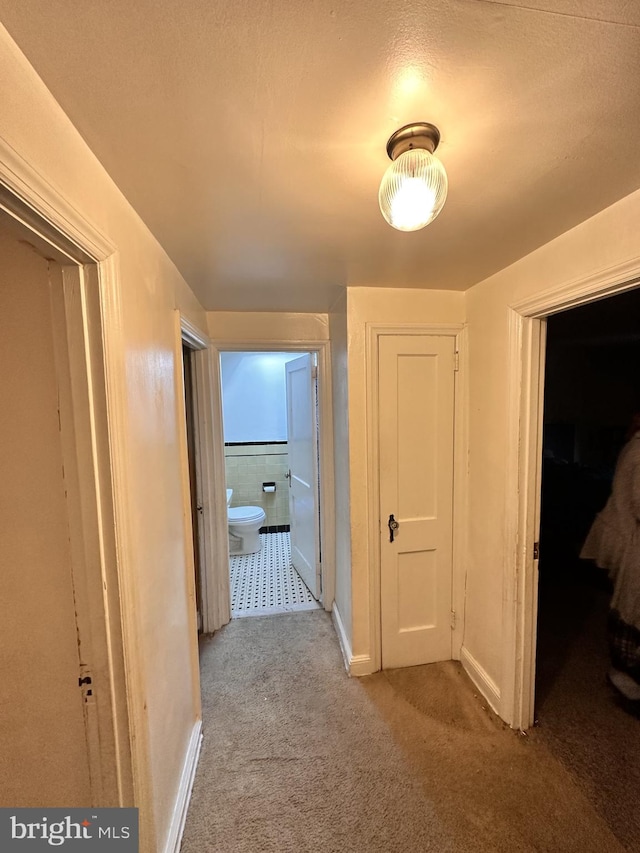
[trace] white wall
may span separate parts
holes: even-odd
[[[287,440],[285,363],[295,358],[297,354],[272,352],[222,352],[220,357],[221,365],[222,400],[225,442],[266,442]]]
[[[514,570],[515,543],[508,538],[505,517],[511,512],[514,496],[507,494],[508,400],[509,341],[508,306],[546,291],[560,290],[569,284],[623,264],[631,265],[640,258],[640,192],[636,192],[468,291],[466,297],[469,343],[469,515],[468,566],[465,647],[496,684],[503,698],[511,690],[504,680],[509,669],[506,660],[514,654],[503,634],[503,605],[508,585],[505,580]],[[511,710],[502,708],[503,715],[508,719]]]
[[[193,664],[193,602],[188,575],[189,533],[185,522],[182,467],[184,426],[180,421],[179,372],[175,362],[176,344],[175,309],[183,310],[197,326],[206,327],[205,315],[177,270],[106,173],[7,33],[0,27],[0,132],[4,141],[116,247],[117,292],[112,296],[122,304],[122,349],[117,355],[122,386],[126,388],[126,421],[112,437],[125,447],[129,492],[122,496],[130,530],[127,553],[122,554],[135,599],[138,653],[142,666],[135,696],[141,710],[144,727],[136,733],[136,747],[147,759],[137,767],[137,788],[141,796],[142,852],[153,853],[163,849],[176,800],[187,748],[199,715],[197,658]]]
[[[324,341],[329,340],[329,322],[327,314],[262,312],[218,312],[207,312],[208,327],[211,338],[224,348],[224,344],[243,343],[254,343],[258,346],[265,342],[283,342]]]
[[[370,572],[369,533],[372,522],[369,512],[369,451],[367,439],[368,427],[366,414],[367,400],[366,372],[367,368],[366,337],[368,324],[462,324],[465,318],[464,293],[429,290],[370,288],[349,288],[347,296],[348,364],[349,384],[348,394],[351,542],[352,616],[350,625],[346,626],[353,654],[359,661],[358,667],[364,672],[368,660],[373,661],[375,652],[371,644],[372,620],[379,618],[379,614],[373,612],[370,597]]]

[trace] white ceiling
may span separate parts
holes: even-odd
[[[175,262],[207,309],[326,311],[345,285],[464,289],[517,259],[640,186],[640,3],[628,0],[425,0],[97,0],[0,0],[0,18],[114,179]],[[411,121],[430,121],[440,128],[442,140],[438,153],[449,175],[449,197],[440,217],[423,231],[403,233],[390,229],[379,212],[376,191],[388,164],[384,145],[393,131]]]

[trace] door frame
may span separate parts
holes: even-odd
[[[533,544],[539,539],[541,495],[542,436],[546,328],[546,318],[553,314],[640,287],[640,256],[590,275],[568,281],[533,297],[513,303],[508,309],[508,423],[506,500],[504,509],[505,527],[503,621],[504,630],[503,653],[503,680],[499,703],[499,715],[513,728],[525,730],[533,724],[535,709],[535,663],[537,648],[537,616],[538,570]]]
[[[227,564],[229,559],[226,514],[226,492],[219,488],[220,474],[224,478],[224,448],[217,439],[216,420],[222,416],[215,413],[220,400],[218,375],[214,369],[211,342],[207,334],[176,309],[176,365],[180,368],[176,373],[177,388],[181,388],[179,422],[186,425],[181,438],[183,493],[185,524],[191,527],[191,511],[186,424],[186,413],[184,409],[184,377],[182,373],[182,347],[183,343],[193,352],[193,367],[194,417],[196,456],[195,461],[197,484],[202,510],[200,527],[201,535],[201,594],[203,623],[202,628],[204,634],[211,634],[230,620],[230,600],[228,571],[224,579],[216,569],[217,566]],[[187,565],[192,565],[193,556],[190,552],[187,556]],[[189,534],[188,543],[194,540]]]
[[[136,630],[131,547],[128,514],[119,496],[126,493],[126,451],[123,429],[126,413],[126,385],[120,357],[122,320],[117,288],[118,260],[114,246],[3,140],[0,138],[0,210],[12,229],[18,229],[38,251],[62,265],[62,291],[53,295],[52,316],[61,401],[61,438],[69,488],[69,523],[72,552],[71,568],[76,597],[78,630],[82,633],[83,649],[89,649],[95,706],[85,715],[93,805],[98,806],[128,806],[146,803],[142,768],[148,767],[148,752],[144,734],[140,660]]]
[[[222,470],[217,471],[216,490],[221,494],[225,494],[224,443],[220,373],[220,352],[290,352],[294,354],[309,352],[317,355],[318,408],[319,414],[320,540],[322,552],[321,570],[322,582],[321,604],[325,610],[331,611],[335,595],[335,508],[333,454],[333,423],[331,377],[331,349],[329,341],[307,340],[303,341],[281,340],[264,340],[226,341],[218,339],[213,341],[211,348],[217,383],[214,393],[216,398],[214,431],[219,438],[218,447],[222,457]],[[226,565],[218,565],[219,573],[226,573],[225,581],[229,589],[228,550]],[[225,501],[224,522],[224,537],[228,541],[226,506]],[[220,587],[224,579],[217,576],[217,582]]]
[[[381,602],[381,562],[380,543],[381,527],[380,510],[378,406],[379,402],[379,385],[378,366],[380,337],[387,335],[417,335],[453,337],[458,355],[458,367],[454,380],[454,446],[453,471],[452,603],[452,608],[456,615],[452,635],[452,659],[460,660],[464,633],[465,609],[465,561],[467,534],[467,503],[464,479],[465,467],[461,462],[467,457],[468,437],[468,422],[467,407],[463,404],[466,397],[466,361],[467,357],[466,328],[463,324],[400,324],[366,323],[366,372],[367,394],[366,418],[367,423],[369,519],[368,546],[370,556],[369,589],[371,617],[369,627],[373,671],[380,670],[382,661]]]

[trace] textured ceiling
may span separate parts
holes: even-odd
[[[617,0],[430,0],[334,0],[135,0],[0,0],[0,18],[108,171],[170,255],[207,309],[325,311],[345,285],[465,289],[640,186],[640,3]],[[384,146],[392,131],[413,120],[438,124],[443,138],[438,153],[449,175],[449,199],[437,220],[421,232],[397,233],[382,219],[376,199],[380,179],[388,164]]]

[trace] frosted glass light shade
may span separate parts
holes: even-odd
[[[414,148],[399,155],[387,169],[381,183],[379,193],[379,205],[384,218],[393,227],[402,231],[413,231],[421,229],[434,220],[441,210],[446,200],[448,185],[446,172],[440,160],[427,150],[422,148]]]

